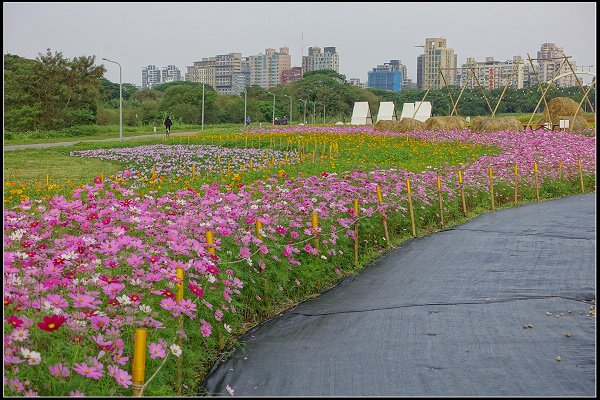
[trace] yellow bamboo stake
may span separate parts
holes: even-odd
[[[581,189],[582,193],[585,193],[584,189],[584,185],[583,176],[581,160],[579,158],[578,163],[578,165],[580,176]]]
[[[260,232],[262,230],[263,226],[261,222],[257,219],[256,222],[256,234],[258,239],[262,240],[263,237],[262,236]]]
[[[316,249],[318,249],[319,245],[318,234],[318,215],[316,211],[314,211],[312,215],[312,224],[314,239],[314,244]]]
[[[559,179],[562,180],[562,161],[559,161]]]
[[[178,396],[181,396],[182,392],[183,378],[183,357],[181,356],[177,358],[176,373],[176,391]],[[176,284],[177,289],[176,298],[177,304],[183,300],[184,286],[183,282],[184,278],[184,270],[178,267],[176,269],[177,278],[181,281]],[[183,314],[178,319],[178,330],[183,331]],[[182,338],[178,334],[177,343],[181,348],[182,344]]]
[[[249,170],[253,170],[253,166],[252,159],[250,159],[249,167],[251,169]]]
[[[440,219],[441,229],[445,228],[444,227],[443,212],[443,207],[441,189],[441,180],[439,176],[438,175],[437,180],[438,195],[439,201],[440,215]]]
[[[514,166],[515,183],[514,184],[514,203],[515,207],[518,206],[518,164],[515,163]]]
[[[207,244],[209,245],[208,251],[212,254],[214,255],[215,254],[215,250],[214,247],[212,247],[214,244],[214,240],[212,231],[208,230],[207,230],[205,234]]]
[[[534,171],[535,179],[536,197],[538,203],[540,201],[539,194],[539,190],[538,171],[538,166],[537,162],[534,161]]]
[[[386,218],[387,220],[387,217],[385,213],[382,216],[383,225],[384,229],[384,233],[388,248],[391,247]],[[376,185],[376,191],[378,199],[379,204],[383,204],[383,200],[381,190],[379,185]]]
[[[104,183],[104,174],[105,173],[101,172],[101,177],[100,175],[101,181],[101,183]]]
[[[354,245],[354,253],[355,267],[358,268],[358,199],[354,199],[354,206],[355,218],[357,219],[354,225],[355,234]]]
[[[195,165],[196,164],[192,165],[192,179],[195,175]]]
[[[221,159],[219,154],[218,156],[218,170],[220,174],[221,171]]]
[[[463,213],[466,217],[467,212],[465,199],[464,192],[464,188],[462,175],[462,171],[460,169],[458,172],[461,199],[462,203]]]
[[[49,174],[46,174],[46,187],[49,187]]]
[[[416,237],[416,230],[414,216],[413,208],[412,203],[411,194],[410,179],[406,179],[407,188],[408,200],[411,223],[412,233],[413,237]]]
[[[489,167],[489,171],[490,187],[491,204],[492,210],[495,210],[494,197],[493,178],[492,169],[493,168]]]
[[[132,382],[133,396],[139,397],[143,388],[145,371],[146,355],[146,340],[147,328],[136,328],[134,336],[134,356],[132,366]]]

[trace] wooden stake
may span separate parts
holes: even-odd
[[[584,189],[584,185],[583,176],[581,160],[579,158],[578,163],[578,165],[580,176],[581,189],[582,193],[585,193]]]
[[[257,219],[256,222],[256,235],[258,239],[262,240],[263,237],[262,236],[260,232],[260,231],[263,227],[262,223]]]
[[[464,193],[464,188],[462,175],[462,171],[460,170],[459,169],[458,173],[460,189],[460,193],[462,202],[463,213],[466,217],[467,213],[465,198]]]
[[[354,253],[355,267],[358,268],[358,199],[354,199],[354,204],[355,218],[357,219],[355,223],[355,232],[354,249]]]
[[[387,217],[385,213],[383,213],[382,218],[384,230],[384,233],[388,248],[391,247],[386,218],[387,220]],[[381,190],[379,185],[376,185],[376,190],[379,204],[383,204],[383,202]]]
[[[439,201],[440,215],[440,219],[441,229],[445,228],[444,227],[443,210],[443,206],[441,190],[441,180],[439,176],[438,175],[437,180],[438,195]]]
[[[559,161],[559,179],[562,180],[562,161]]]
[[[312,223],[314,239],[314,246],[317,250],[319,246],[318,231],[318,215],[316,211],[314,211],[312,215]]]
[[[514,166],[515,183],[514,184],[514,203],[515,207],[518,206],[518,164],[515,163]]]
[[[133,396],[139,397],[143,388],[145,371],[146,355],[146,340],[147,328],[136,328],[134,336],[134,354],[132,366],[132,382]]]
[[[492,169],[493,168],[489,167],[489,172],[490,186],[491,204],[492,210],[495,210],[494,197],[493,178]]]
[[[46,177],[46,187],[49,187],[49,174],[47,174]]]
[[[410,179],[406,178],[407,189],[408,199],[409,209],[411,221],[412,233],[413,237],[416,237],[416,230],[414,216],[413,208],[412,203],[411,194]]]
[[[210,253],[214,255],[215,254],[215,250],[213,246],[214,244],[214,240],[212,231],[208,230],[207,230],[205,234],[207,244],[209,245],[208,250]]]
[[[534,161],[534,171],[535,179],[536,197],[538,203],[540,201],[539,194],[539,190],[538,171],[538,166],[537,162]]]

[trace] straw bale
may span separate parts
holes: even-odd
[[[547,109],[545,115],[549,115],[553,123],[558,123],[560,116],[573,116],[578,114],[581,115],[582,111],[580,109],[578,113],[579,104],[570,98],[564,97],[556,97],[549,101]]]
[[[439,116],[437,117],[431,117],[426,120],[425,125],[425,130],[445,130],[462,129],[466,128],[466,121],[462,117],[454,116]]]
[[[409,118],[404,118],[400,121],[394,120],[385,120],[379,121],[375,124],[374,128],[377,130],[382,130],[402,133],[406,132],[410,132],[425,129],[425,123],[421,121],[415,119]]]
[[[474,118],[471,124],[471,130],[475,132],[492,132],[509,131],[520,132],[523,128],[519,120],[515,117],[478,117],[480,116]]]

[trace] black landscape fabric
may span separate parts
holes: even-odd
[[[410,240],[367,267],[356,277],[344,279],[337,287],[274,318],[251,330],[240,339],[241,345],[228,359],[219,361],[204,381],[204,387],[211,395],[228,396],[227,386],[240,396],[596,396],[596,342],[595,293],[596,289],[595,194],[587,194],[490,212],[455,228]]]

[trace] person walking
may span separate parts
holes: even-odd
[[[169,116],[167,114],[167,118],[166,116],[164,123],[166,130],[166,136],[169,137],[172,124],[173,124]]]

